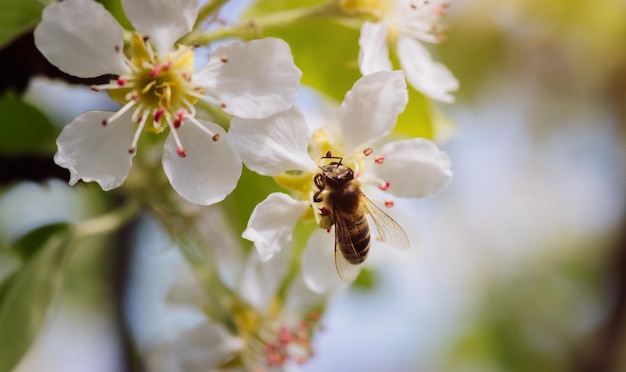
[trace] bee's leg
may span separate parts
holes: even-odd
[[[316,186],[320,191],[324,189],[325,185],[324,186],[323,178],[321,173],[319,173],[314,176],[314,183]],[[319,195],[319,192],[317,192],[316,195]]]
[[[322,191],[323,190],[318,190],[313,196],[313,201],[315,202],[319,202],[323,201],[323,199],[320,195]]]

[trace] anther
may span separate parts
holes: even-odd
[[[389,189],[390,185],[389,181],[384,183],[380,184],[379,187],[380,190],[385,191]]]
[[[225,56],[221,56],[220,60],[224,63],[226,63],[230,60]]]
[[[177,148],[177,153],[179,157],[183,158],[186,157],[186,153],[184,149],[180,147]]]
[[[224,109],[227,107],[227,104],[223,102],[220,104],[220,106],[223,110]]]
[[[102,123],[102,126],[106,126],[108,123],[108,119],[103,119],[101,123]]]
[[[119,52],[120,52],[120,47],[119,45],[115,45],[114,48],[114,49],[116,53]]]
[[[366,157],[367,156],[371,155],[373,152],[373,148],[371,147],[369,147],[365,149],[364,148],[363,153]]]
[[[329,216],[330,215],[330,211],[325,207],[322,207],[320,210],[320,215],[323,217]]]
[[[159,121],[161,117],[165,111],[165,109],[161,107],[162,108],[157,109],[155,113],[154,114],[154,122],[159,122]]]
[[[136,150],[135,148],[129,148],[128,151],[129,154],[134,154]]]
[[[155,77],[158,75],[162,67],[160,63],[157,62],[154,67],[152,71],[150,73],[150,77],[154,78]]]
[[[164,71],[168,71],[172,66],[172,62],[170,60],[169,62],[164,65],[163,64],[163,69]]]
[[[374,158],[374,162],[377,164],[383,164],[384,162],[384,157],[380,155],[378,155]]]
[[[389,199],[385,200],[384,203],[385,207],[389,208],[393,207],[395,203],[394,202],[393,200]]]
[[[212,140],[215,142],[219,140],[220,139],[220,135],[217,133],[213,135]]]
[[[127,80],[122,78],[118,78],[117,81],[117,83],[120,87],[126,85],[128,81]]]

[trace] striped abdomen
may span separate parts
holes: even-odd
[[[362,263],[366,258],[369,251],[370,243],[370,238],[369,225],[365,213],[356,213],[349,217],[344,219],[349,234],[336,237],[338,238],[337,242],[342,255],[349,263],[354,265]]]

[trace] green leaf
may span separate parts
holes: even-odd
[[[32,256],[38,252],[38,251],[51,236],[68,228],[68,224],[66,223],[61,222],[42,226],[35,229],[22,236],[14,245],[13,251],[16,252],[23,261],[28,261]]]
[[[412,137],[421,137],[433,139],[435,135],[435,131],[433,127],[433,115],[430,100],[423,94],[408,86],[409,96],[409,101],[403,113],[398,118],[394,131],[395,133]]]
[[[337,101],[342,101],[346,93],[358,79],[361,75],[358,68],[359,36],[359,29],[332,19],[332,15],[326,14],[323,19],[317,12],[308,13],[302,9],[321,9],[316,6],[326,2],[318,0],[295,1],[291,0],[262,0],[256,2],[243,13],[242,22],[258,22],[265,25],[262,29],[262,35],[280,38],[286,41],[290,45],[295,64],[303,71],[302,83],[318,90],[327,96]],[[293,16],[294,22],[281,22],[276,20],[280,19],[287,20]],[[275,22],[266,22],[272,18]]]
[[[2,134],[0,137],[0,154],[9,155],[19,155],[32,152],[43,153],[53,152],[54,146],[54,142],[56,135],[56,131],[53,125],[41,111],[34,107],[24,102],[13,94],[7,92],[4,96],[0,97],[0,112],[2,112]]]
[[[31,29],[39,22],[42,11],[46,5],[50,4],[53,0],[0,0],[0,33],[0,48],[5,46],[23,33]]]
[[[36,337],[46,315],[49,306],[62,285],[67,265],[72,252],[70,241],[72,236],[69,229],[63,229],[57,231],[44,241],[40,249],[33,249],[33,255],[3,286],[0,296],[0,328],[2,332],[0,339],[0,371],[10,371],[17,365]]]
[[[282,38],[290,45],[295,64],[303,71],[302,83],[318,90],[327,96],[339,102],[343,101],[345,94],[361,76],[358,66],[358,47],[359,31],[332,20],[325,19],[305,22],[285,28],[264,28],[264,36],[271,36]]]

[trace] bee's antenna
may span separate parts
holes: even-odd
[[[339,161],[335,163],[337,166],[342,165],[343,157],[333,156],[332,155],[331,151],[327,151],[325,155],[326,156],[321,157],[321,159],[339,159]],[[332,162],[331,165],[333,164]]]

